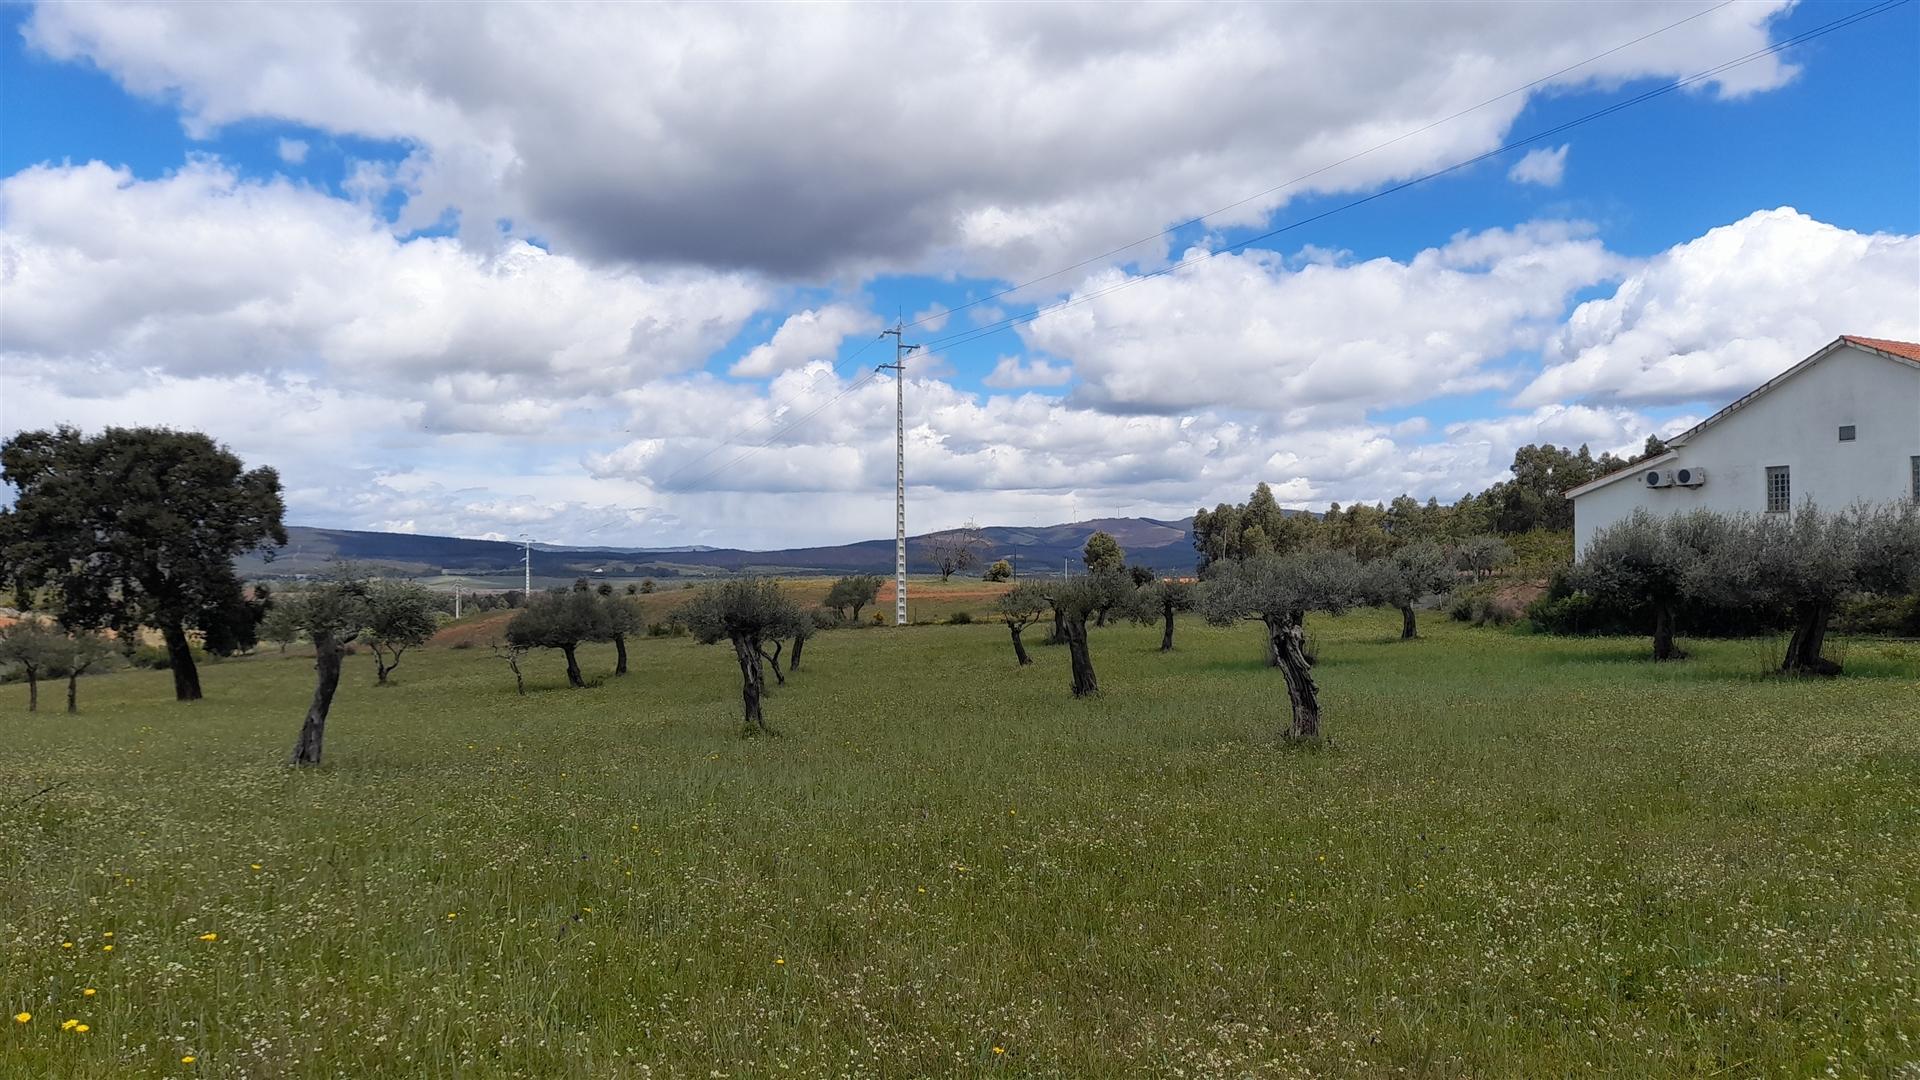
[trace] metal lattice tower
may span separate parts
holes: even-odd
[[[906,357],[921,346],[903,342],[901,337],[904,327],[897,322],[896,327],[883,331],[883,335],[890,335],[896,338],[896,356],[894,364],[877,366],[881,370],[893,370],[896,375],[896,578],[895,625],[904,626],[907,622],[907,561],[905,517],[904,440],[904,378]]]

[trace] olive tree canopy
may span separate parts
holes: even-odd
[[[776,734],[765,721],[762,708],[764,688],[761,661],[763,643],[791,635],[798,631],[804,613],[776,580],[750,577],[729,580],[703,587],[680,611],[678,616],[697,640],[708,645],[724,640],[732,644],[741,671],[745,734]]]
[[[1244,620],[1261,621],[1266,631],[1269,665],[1282,669],[1288,691],[1292,716],[1288,736],[1308,740],[1320,735],[1320,709],[1310,663],[1305,654],[1301,618],[1307,610],[1339,614],[1364,596],[1364,581],[1358,564],[1346,553],[1320,550],[1282,556],[1267,556],[1211,564],[1202,593],[1201,610],[1210,623],[1225,626]]]
[[[519,648],[546,648],[559,650],[565,657],[569,686],[580,689],[586,685],[577,661],[577,647],[584,642],[609,640],[613,631],[607,609],[601,598],[585,588],[536,595],[507,625],[506,634],[510,645]]]
[[[1366,598],[1371,602],[1395,608],[1403,614],[1402,641],[1417,637],[1415,605],[1424,597],[1447,590],[1453,584],[1454,574],[1444,551],[1436,544],[1423,542],[1409,544],[1365,564],[1363,568]]]

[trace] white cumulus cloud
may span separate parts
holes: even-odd
[[[1564,176],[1569,145],[1564,144],[1556,148],[1540,148],[1528,151],[1508,172],[1508,178],[1517,183],[1532,184],[1547,187],[1558,187]]]
[[[1816,220],[1789,207],[1757,212],[1658,254],[1623,281],[1613,295],[1580,304],[1542,351],[1546,367],[1517,397],[1522,406],[1580,399],[1654,403],[1730,398],[1755,387],[1842,333],[1920,341],[1920,237],[1856,232]]]

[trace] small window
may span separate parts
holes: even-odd
[[[1766,484],[1766,508],[1768,513],[1782,513],[1791,510],[1790,470],[1788,466],[1772,466],[1766,468],[1765,478]]]
[[[1841,425],[1838,430],[1838,440],[1844,442],[1851,441],[1855,441],[1857,433],[1855,425]]]

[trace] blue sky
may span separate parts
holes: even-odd
[[[1697,417],[1841,332],[1920,336],[1920,79],[1911,62],[1920,11],[1913,3],[1539,143],[1563,157],[1526,180],[1515,151],[1156,279],[1129,281],[1190,249],[1220,250],[1829,22],[1868,4],[1689,4],[1586,9],[1298,7],[1288,20],[1260,8],[1130,9],[1109,27],[1084,10],[957,8],[945,22],[903,9],[629,9],[596,30],[610,48],[579,44],[578,10],[306,7],[293,11],[98,6],[0,9],[1,253],[0,426],[158,422],[206,428],[287,475],[291,519],[302,523],[603,542],[781,544],[862,538],[890,527],[891,386],[849,384],[884,355],[877,328],[988,296],[1253,193],[1643,35],[1651,36],[1546,86],[1460,118],[1234,214],[908,331],[934,343],[993,318],[1120,286],[1032,324],[935,351],[910,389],[916,526],[1064,520],[1070,508],[1173,515],[1268,481],[1293,505],[1463,493],[1496,478],[1519,443],[1546,440],[1619,449]],[[859,50],[892,42],[929,57],[923,71],[876,75]],[[809,71],[781,67],[785,47],[810,49]]]

